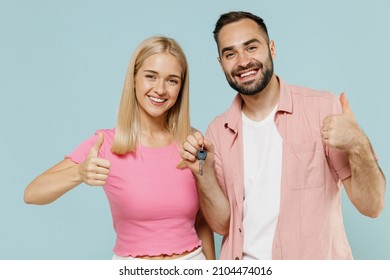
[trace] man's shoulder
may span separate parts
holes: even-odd
[[[332,92],[325,90],[314,89],[306,86],[296,85],[288,85],[293,96],[293,97],[312,98],[314,97],[319,98],[323,98],[329,100],[331,100],[335,98],[335,96]]]
[[[314,89],[306,86],[294,85],[288,85],[291,96],[293,110],[295,113],[303,111],[308,112],[318,112],[321,114],[333,114],[339,112],[340,106],[339,97],[330,91],[324,90]]]
[[[211,123],[218,122],[222,122],[226,121],[226,120],[228,117],[229,113],[229,109],[227,109],[227,110],[221,113],[215,117]]]
[[[228,121],[228,110],[226,110],[226,111],[218,115],[209,123],[208,130],[218,130],[219,128],[223,128]]]
[[[241,110],[242,98],[241,97],[238,93],[233,100],[229,108],[222,113],[216,116],[210,124],[209,126],[213,127],[215,126],[219,126],[222,124],[223,128],[228,122],[230,125],[234,125],[238,120],[241,116]]]

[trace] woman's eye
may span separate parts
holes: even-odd
[[[156,80],[155,79],[157,78],[153,75],[148,74],[144,76],[148,79]]]
[[[180,84],[179,83],[179,81],[175,79],[170,79],[169,82],[170,83],[174,85]]]

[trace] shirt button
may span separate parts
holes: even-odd
[[[235,257],[235,260],[240,260],[240,258],[239,257]]]
[[[240,233],[242,232],[240,227],[239,229],[238,229]]]

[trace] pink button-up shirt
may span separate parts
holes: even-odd
[[[323,120],[326,116],[341,113],[341,107],[338,97],[328,92],[314,90],[302,87],[287,85],[280,78],[280,98],[278,108],[274,118],[275,123],[283,141],[281,191],[279,215],[273,242],[272,253],[273,259],[352,259],[352,253],[347,239],[343,222],[341,204],[341,181],[351,176],[348,159],[345,153],[339,150],[328,147],[322,142],[320,132]],[[215,144],[215,167],[219,184],[230,204],[231,210],[229,233],[223,238],[220,259],[241,259],[243,246],[243,202],[244,180],[242,123],[242,99],[238,93],[229,110],[217,117],[209,126],[206,135]],[[261,212],[257,218],[262,219]]]

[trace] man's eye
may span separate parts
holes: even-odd
[[[225,56],[225,58],[232,58],[234,55],[234,53],[226,53]]]
[[[255,46],[250,46],[246,49],[249,51],[253,51],[257,49],[257,47]]]

